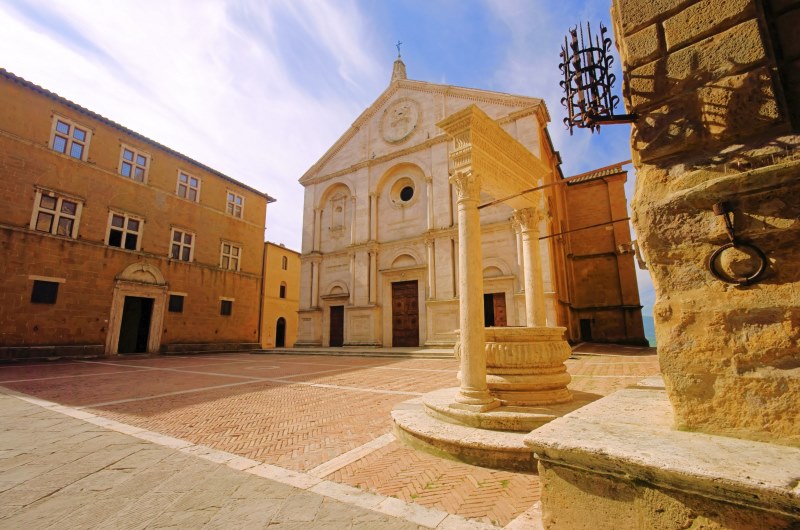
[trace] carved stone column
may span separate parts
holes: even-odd
[[[539,212],[532,207],[514,211],[514,218],[521,228],[524,266],[524,277],[526,312],[526,323],[528,327],[547,325],[546,318],[545,296],[543,286],[542,269],[538,235],[538,226],[540,218]]]
[[[460,351],[460,388],[455,401],[451,406],[476,411],[485,411],[499,406],[500,402],[489,394],[486,378],[486,360],[484,330],[481,233],[480,220],[478,208],[480,189],[480,176],[470,171],[462,171],[450,177],[450,181],[456,188],[458,197],[457,204],[458,209],[459,257]]]
[[[317,257],[311,261],[312,273],[311,298],[311,306],[315,308],[319,307],[319,270],[321,263],[321,259]]]
[[[432,177],[426,177],[427,205],[427,229],[432,230],[434,226],[434,214],[433,191],[433,181]]]
[[[373,248],[369,254],[369,304],[375,304],[377,299],[377,251]]]
[[[315,216],[314,228],[313,251],[315,252],[319,252],[321,243],[321,234],[322,214],[323,210],[321,208],[317,208],[314,210]]]
[[[373,193],[369,195],[370,203],[370,231],[369,240],[373,241],[377,240],[377,202],[378,194]]]
[[[524,259],[521,227],[516,218],[512,217],[512,230],[513,228],[516,243],[517,255],[517,266],[519,278],[517,287],[518,291],[524,291],[524,280],[525,276],[524,271]]]
[[[351,225],[351,237],[350,244],[353,245],[356,243],[356,210],[357,204],[356,197],[352,195],[351,200],[351,211],[350,215]]]
[[[434,238],[430,236],[426,236],[425,242],[427,253],[427,284],[428,292],[427,297],[430,299],[436,298],[435,269],[435,247]]]

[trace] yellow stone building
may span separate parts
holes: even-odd
[[[0,295],[0,358],[20,358],[59,355],[112,355],[120,353],[163,352],[257,348],[262,281],[263,237],[267,203],[275,200],[265,194],[17,76],[0,69],[0,269],[3,273]]]
[[[300,281],[300,253],[271,242],[264,243],[263,300],[261,322],[261,348],[271,348],[292,347],[296,341],[297,333]]]

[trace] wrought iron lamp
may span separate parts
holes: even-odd
[[[583,27],[571,28],[564,42],[560,55],[562,61],[559,66],[565,78],[559,83],[567,95],[560,100],[567,110],[567,117],[564,122],[572,135],[574,127],[589,128],[592,132],[599,131],[600,124],[632,123],[639,117],[635,114],[615,115],[613,111],[619,105],[619,97],[610,92],[617,78],[610,70],[615,58],[609,53],[612,45],[611,39],[606,37],[607,29],[601,22],[599,35],[593,37],[589,23],[586,23],[588,46],[585,45]]]

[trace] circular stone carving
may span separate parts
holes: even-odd
[[[403,98],[396,101],[387,108],[384,112],[380,122],[380,130],[382,138],[388,143],[394,144],[403,142],[409,138],[417,127],[421,114],[420,104],[410,98]]]

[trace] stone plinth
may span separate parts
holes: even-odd
[[[651,378],[634,387],[620,391],[554,421],[526,436],[525,442],[535,453],[542,482],[543,524],[548,529],[592,529],[647,528],[651,529],[708,528],[744,529],[767,528],[797,528],[800,524],[800,488],[796,485],[800,474],[800,449],[752,441],[699,433],[673,430],[674,415],[660,378]]]
[[[564,363],[571,355],[571,348],[564,338],[565,328],[547,327],[494,327],[485,329],[485,346],[487,361],[487,384],[491,394],[500,400],[503,405],[524,406],[531,406],[564,403],[571,400],[572,396],[567,386],[571,380]]]

